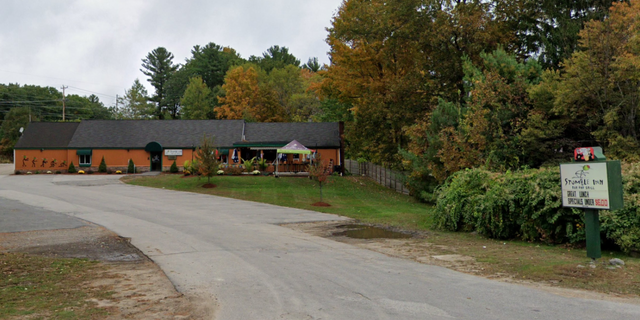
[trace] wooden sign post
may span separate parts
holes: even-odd
[[[620,161],[607,161],[600,147],[591,147],[587,148],[579,148],[574,151],[574,162],[560,164],[561,182],[563,207],[583,208],[585,215],[585,228],[587,244],[587,256],[593,259],[601,258],[599,210],[616,210],[623,207],[623,196],[621,166]]]

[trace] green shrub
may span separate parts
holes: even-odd
[[[266,159],[262,158],[257,161],[257,164],[260,171],[266,171],[269,165],[269,164]]]
[[[170,172],[173,173],[178,173],[179,171],[178,167],[177,166],[175,159],[170,168]]]
[[[606,237],[620,247],[622,251],[629,253],[632,251],[640,251],[640,164],[634,164],[630,165],[623,165],[623,176],[624,208],[614,211],[600,211],[601,231]]]
[[[195,159],[191,161],[189,160],[185,161],[183,167],[183,171],[187,171],[194,175],[197,174],[199,167],[199,163],[197,159]]]
[[[250,172],[253,171],[254,162],[256,158],[255,157],[247,160],[242,160],[244,169],[246,172]]]
[[[225,175],[241,175],[244,170],[245,169],[241,166],[229,166],[223,169]]]
[[[73,163],[74,162],[70,162],[70,164],[68,168],[68,173],[76,173],[77,171]]]
[[[543,241],[551,243],[573,243],[585,241],[583,210],[579,209],[562,207],[559,169],[555,167],[543,169],[531,169],[500,174],[480,169],[460,171],[449,178],[436,192],[437,201],[434,221],[437,228],[453,231],[474,231],[492,238],[519,238],[529,241]],[[600,211],[601,233],[604,241],[615,243],[624,252],[640,251],[640,164],[623,165],[624,208],[614,211]]]
[[[136,173],[135,171],[135,167],[134,162],[130,158],[128,165],[127,173]]]
[[[424,159],[404,150],[399,150],[399,153],[408,163],[409,170],[405,170],[406,173],[403,177],[403,182],[409,191],[411,195],[419,201],[434,204],[437,200],[435,197],[435,190],[438,186],[438,182],[432,174],[428,164]]]
[[[559,168],[549,169],[530,169],[502,174],[494,173],[481,169],[469,169],[455,173],[436,192],[437,200],[435,218],[435,225],[442,229],[454,231],[474,231],[492,238],[507,239],[516,237],[529,241],[543,241],[551,243],[573,243],[584,240],[583,217],[581,210],[562,207]]]
[[[103,156],[100,164],[98,168],[98,172],[105,173],[107,172],[107,168],[104,156]]]

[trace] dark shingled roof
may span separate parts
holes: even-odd
[[[67,147],[80,123],[76,122],[69,123],[51,122],[31,122],[26,127],[23,134],[14,147],[16,149],[45,148],[67,148]]]
[[[200,145],[204,134],[208,137],[215,137],[215,144],[219,147],[232,147],[233,143],[241,139],[244,120],[86,120],[81,122],[73,138],[69,144],[69,148],[143,148],[150,142],[154,141],[160,143],[163,148],[187,148]]]
[[[339,123],[335,122],[313,123],[315,122],[301,122],[297,123],[246,123],[245,130],[245,141],[257,143],[263,142],[265,143],[279,141],[287,143],[296,140],[309,148],[339,148],[341,139],[339,132]]]
[[[136,149],[144,148],[149,142],[157,142],[164,148],[189,148],[200,145],[204,133],[209,137],[215,137],[215,144],[222,148],[246,145],[274,145],[283,146],[294,139],[310,148],[340,148],[339,123],[246,123],[242,120],[84,120],[79,123],[58,123],[36,122],[30,123],[16,145],[15,149],[42,148],[99,149],[99,148]],[[245,136],[243,141],[243,127]]]

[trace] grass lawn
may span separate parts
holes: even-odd
[[[200,187],[207,182],[207,178],[184,178],[180,175],[163,175],[159,176],[137,177],[126,182],[136,185],[201,193],[304,209],[336,214],[361,220],[362,222],[401,227],[414,230],[426,230],[430,228],[431,224],[430,206],[418,202],[407,196],[399,194],[377,184],[366,178],[354,177],[329,177],[329,183],[323,186],[323,202],[329,203],[331,207],[317,207],[311,205],[320,201],[320,192],[319,187],[307,178],[299,177],[282,177],[277,179],[272,176],[215,176],[210,180],[218,187],[209,189]]]
[[[106,310],[97,308],[95,304],[86,300],[93,298],[98,299],[107,298],[112,294],[99,288],[88,288],[82,284],[94,277],[94,270],[99,267],[98,263],[79,259],[57,259],[10,253],[0,253],[0,319],[21,319],[25,318],[40,319],[86,319],[103,318],[108,314]]]
[[[324,200],[332,207],[317,207],[310,205],[320,200],[319,188],[307,178],[279,178],[259,176],[218,176],[211,178],[216,188],[208,189],[200,187],[207,182],[206,178],[183,178],[179,175],[161,175],[146,177],[123,178],[126,182],[136,185],[202,193],[336,214],[357,219],[365,223],[399,227],[404,229],[428,231],[427,242],[437,245],[439,249],[426,254],[460,254],[473,257],[482,265],[482,270],[477,273],[487,276],[503,275],[514,279],[537,281],[557,286],[623,294],[640,295],[640,259],[629,257],[619,252],[603,251],[603,256],[595,269],[590,268],[585,249],[525,242],[516,240],[504,241],[488,239],[473,233],[457,233],[432,230],[432,207],[378,185],[369,179],[360,177],[330,177],[330,183],[323,188]],[[617,269],[607,269],[605,263],[614,256],[625,260],[625,267]]]

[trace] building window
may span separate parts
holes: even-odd
[[[92,156],[90,155],[79,155],[79,165],[86,165],[90,166],[91,164],[91,160]]]
[[[298,154],[293,154],[293,161],[299,161],[300,155]]]

